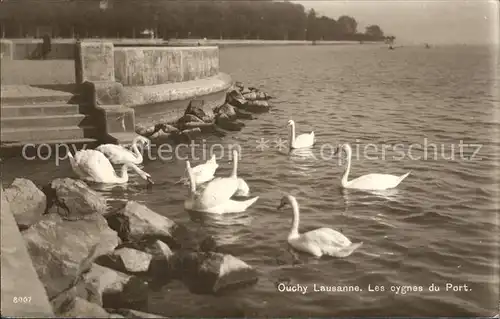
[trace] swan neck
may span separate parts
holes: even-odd
[[[190,188],[190,193],[193,194],[196,192],[196,185],[192,171],[192,169],[189,165],[186,169],[188,176]]]
[[[137,144],[139,139],[137,136],[133,141],[132,146],[133,153],[136,157],[138,161],[142,162],[143,160],[143,158],[141,153],[138,148]]]
[[[348,176],[350,172],[351,166],[351,162],[352,152],[349,150],[347,150],[347,163],[346,168],[342,177],[342,178],[341,182],[342,186],[346,186],[348,183]]]
[[[137,166],[138,165],[132,163],[128,163],[127,165],[133,169],[138,175],[142,176],[146,173],[141,169]]]
[[[128,180],[128,164],[124,164],[121,169],[121,176],[117,176],[115,172],[115,175],[118,183],[126,183]]]
[[[295,128],[295,124],[293,121],[290,126],[290,145],[292,145],[295,140],[295,133],[296,135]]]
[[[233,168],[232,172],[231,177],[237,177],[238,161],[238,153],[234,152],[236,153],[233,153]]]
[[[67,150],[69,151],[67,152],[70,163],[70,165],[71,165],[73,169],[77,166],[74,158],[72,154],[71,155],[71,151]]]
[[[292,223],[290,231],[289,238],[298,237],[299,235],[298,228],[299,230],[299,223],[300,219],[299,214],[300,216],[299,210],[299,206],[295,198],[289,198],[289,201],[292,207],[293,212],[293,216]]]

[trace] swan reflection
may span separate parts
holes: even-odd
[[[354,201],[358,204],[365,204],[365,205],[377,203],[382,199],[392,202],[399,202],[402,196],[400,190],[396,189],[380,190],[359,190],[340,188],[339,191],[343,197],[346,205],[352,204]]]
[[[289,155],[292,160],[317,160],[317,158],[313,152],[313,151],[314,150],[305,148],[303,149],[294,149],[290,150]]]

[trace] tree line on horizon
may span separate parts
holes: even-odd
[[[47,0],[43,1],[27,0],[3,0],[0,4],[0,21],[6,37],[19,37],[22,30],[38,26],[52,26],[60,37],[113,37],[131,38],[138,37],[142,30],[153,30],[159,38],[253,39],[274,40],[345,40],[368,41],[387,41],[387,37],[378,25],[370,25],[362,33],[358,29],[358,22],[352,16],[342,15],[337,19],[318,15],[313,9],[306,11],[302,5],[286,1],[278,2],[269,0],[259,1],[171,0]]]

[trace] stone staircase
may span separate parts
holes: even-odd
[[[39,145],[44,144],[52,145],[63,144],[97,144],[97,130],[90,120],[90,116],[77,104],[72,103],[73,94],[68,92],[52,90],[28,86],[17,86],[2,86],[1,105],[1,143],[2,153],[5,149],[22,147],[27,144]]]

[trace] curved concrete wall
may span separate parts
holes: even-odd
[[[115,76],[116,80],[126,86],[149,86],[154,85],[188,81],[201,79],[216,75],[219,71],[219,54],[218,47],[212,47],[114,47],[114,62]]]

